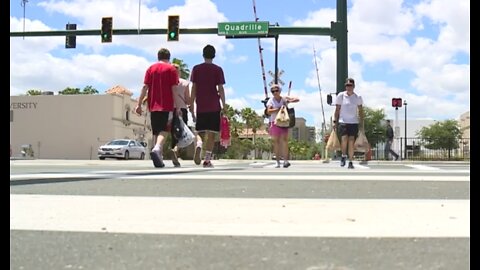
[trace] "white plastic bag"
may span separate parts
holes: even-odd
[[[367,152],[369,149],[369,144],[366,136],[363,130],[359,130],[358,135],[355,141],[354,146],[355,151],[360,152]]]
[[[286,127],[288,128],[290,124],[290,120],[287,108],[285,105],[282,105],[282,106],[279,111],[278,111],[275,119],[274,124],[279,127]]]
[[[179,148],[183,148],[188,146],[194,142],[195,136],[188,126],[186,125],[181,117],[179,117],[180,124],[182,125],[182,133],[180,138],[176,138],[178,139],[177,145]]]

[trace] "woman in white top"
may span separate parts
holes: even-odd
[[[279,127],[274,124],[276,116],[282,105],[286,105],[289,103],[295,103],[300,100],[297,98],[287,96],[283,97],[280,95],[281,89],[278,84],[271,85],[271,92],[273,96],[268,101],[266,104],[267,108],[267,112],[269,115],[269,133],[271,136],[272,141],[277,163],[276,168],[280,168],[280,157],[283,157],[284,160],[283,167],[287,169],[290,165],[288,158],[289,154],[288,149],[288,127]]]

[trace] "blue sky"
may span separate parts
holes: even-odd
[[[448,0],[406,1],[398,0],[347,0],[348,28],[349,76],[356,80],[356,92],[363,97],[365,106],[384,110],[388,118],[395,119],[395,111],[390,102],[393,97],[401,97],[408,102],[408,119],[457,120],[461,114],[470,110],[470,2],[466,0]],[[166,35],[145,35],[113,36],[113,43],[101,43],[99,36],[79,36],[76,49],[64,49],[65,37],[10,37],[10,95],[24,94],[29,88],[57,92],[67,87],[83,88],[90,84],[102,93],[114,86],[121,85],[133,92],[133,99],[139,96],[146,68],[155,61],[158,48],[169,48],[173,57],[184,60],[190,69],[202,61],[202,48],[207,44],[213,44],[218,51],[214,62],[223,67],[226,79],[226,102],[237,109],[250,107],[262,114],[263,106],[260,102],[265,96],[257,39],[226,39],[222,36],[180,34],[180,42],[166,42]],[[65,30],[65,23],[76,23],[79,30],[101,29],[101,17],[113,16],[113,27],[121,29],[166,28],[168,15],[180,15],[180,28],[216,28],[218,22],[255,21],[253,1],[191,0],[178,1],[168,0],[92,0],[50,1],[30,0],[26,2],[24,23],[22,1],[10,1],[10,31],[35,31]],[[301,102],[294,104],[297,116],[307,119],[307,125],[321,127],[325,119],[328,123],[334,108],[326,104],[326,94],[336,92],[336,43],[327,36],[306,36],[284,35],[278,39],[278,66],[285,73],[279,78],[285,82],[283,94],[287,93],[288,83],[292,81],[291,95],[299,97]],[[299,26],[330,27],[330,21],[336,21],[336,0],[255,0],[258,20],[286,27]],[[267,85],[273,78],[267,73],[274,70],[274,39],[261,39]],[[398,119],[404,119],[404,107],[398,110]],[[315,48],[318,68],[318,81],[313,48]]]

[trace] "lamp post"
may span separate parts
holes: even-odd
[[[405,146],[405,152],[404,156],[405,155],[404,159],[407,159],[407,103],[405,99],[403,104],[405,107],[405,136],[404,140]]]

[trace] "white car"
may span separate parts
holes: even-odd
[[[125,139],[118,139],[110,141],[106,144],[99,147],[98,150],[98,158],[103,161],[105,158],[109,158],[126,159],[124,160],[133,159],[139,159],[144,160],[147,151],[145,146],[141,143],[135,140]]]

